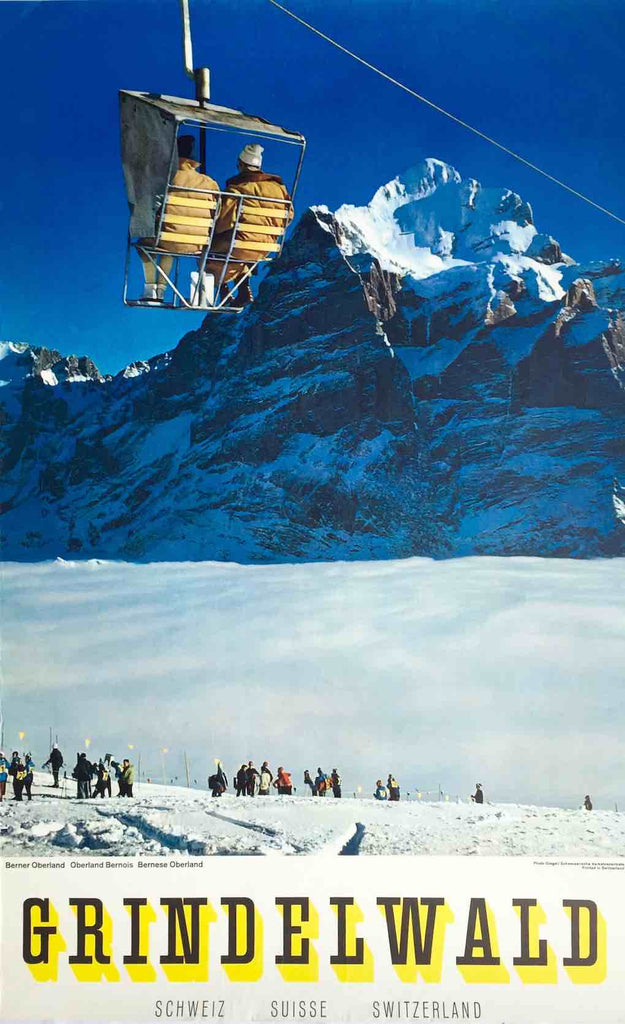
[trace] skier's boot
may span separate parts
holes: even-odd
[[[146,283],[144,287],[144,291],[141,297],[142,300],[147,303],[159,303],[163,301],[164,291],[166,286],[154,283]]]
[[[235,305],[240,306],[246,306],[252,303],[254,299],[248,280],[247,279],[238,287],[236,295]]]

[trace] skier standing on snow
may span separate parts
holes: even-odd
[[[221,797],[222,793],[226,791],[228,784],[227,778],[221,762],[217,762],[217,772],[213,775],[209,777],[208,781],[212,797]]]
[[[123,796],[133,798],[134,766],[128,759],[124,759],[122,763],[122,776],[124,792],[123,791]]]
[[[16,785],[16,779],[17,767],[21,762],[21,760],[18,751],[13,751],[11,757],[11,762],[8,770],[8,774],[13,780],[14,799],[18,799]],[[21,794],[22,786],[21,783],[19,789],[20,795],[19,799],[21,800]]]
[[[228,781],[226,776],[225,771],[221,762],[219,762],[218,765],[217,775],[219,783],[221,787],[221,791],[224,792],[228,789]]]
[[[87,764],[89,772],[88,777],[86,784],[86,794],[89,799],[92,795],[92,788],[91,786],[92,780],[97,772],[97,768],[95,764],[87,760]]]
[[[236,776],[236,796],[246,795],[247,789],[247,768],[246,764],[242,764]]]
[[[104,775],[103,780],[105,793],[110,799],[112,796],[111,766],[110,763],[110,754],[106,754],[104,761]]]
[[[24,779],[24,788],[26,792],[28,800],[31,801],[32,798],[31,791],[33,780],[33,770],[35,766],[30,753],[26,753],[24,760],[25,771],[26,773]]]
[[[0,751],[0,802],[3,802],[6,791],[6,786],[8,778],[8,774],[10,766],[8,761],[5,756],[3,751]]]
[[[277,789],[279,795],[292,795],[292,782],[291,773],[287,772],[281,765],[278,769],[278,774],[276,779],[273,784]]]
[[[124,792],[124,785],[122,773],[122,766],[111,758],[110,763],[111,767],[115,768],[115,774],[116,780],[118,784],[118,790],[117,797],[121,797],[125,795]]]
[[[383,784],[381,779],[376,780],[376,789],[374,793],[374,797],[378,800],[388,800],[388,792],[386,788]]]
[[[315,784],[313,780],[310,775],[309,770],[304,770],[304,781],[305,785],[309,786],[312,797],[316,795],[315,788]]]
[[[588,811],[592,811],[593,807],[591,799],[589,795],[586,795],[584,799],[584,805],[583,803],[584,808]]]
[[[387,784],[389,792],[389,797],[388,797],[390,801],[399,801],[400,797],[400,788],[398,782],[390,773],[387,780]]]
[[[325,797],[328,780],[328,777],[319,766],[317,776],[315,779],[315,791],[317,796],[321,797]]]
[[[261,767],[258,795],[269,795],[271,784],[273,781],[273,775],[270,769],[267,761],[264,761]]]
[[[256,779],[260,777],[259,773],[255,767],[253,761],[249,761],[246,771],[247,795],[252,797],[255,796],[256,783]]]
[[[483,804],[484,800],[484,796],[482,786],[479,782],[476,785],[476,792],[471,797],[472,801],[478,804]]]
[[[19,802],[22,802],[23,798],[22,796],[26,774],[26,767],[23,760],[16,751],[10,768],[13,778],[14,799]]]
[[[111,765],[111,755],[107,753],[104,759],[104,764],[106,772],[106,778],[104,781],[104,785],[105,791],[110,799],[112,796]]]
[[[336,768],[333,768],[330,778],[334,797],[337,798],[341,798],[342,794],[341,785],[341,778]]]
[[[59,771],[63,764],[63,758],[57,744],[55,743],[48,759],[42,766],[44,768],[49,765],[51,768],[53,776],[53,788],[59,788]]]
[[[94,799],[98,796],[104,799],[107,788],[107,783],[110,783],[109,773],[106,766],[101,759],[97,767],[97,776],[96,785],[92,795]]]
[[[91,766],[87,760],[85,752],[77,754],[77,762],[71,776],[77,781],[77,799],[84,799],[88,798],[88,787],[91,776]]]

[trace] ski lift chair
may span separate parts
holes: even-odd
[[[286,230],[292,216],[291,201],[177,186],[172,183],[178,167],[177,137],[181,129],[199,129],[201,171],[205,172],[207,132],[232,133],[255,139],[272,139],[299,148],[295,174],[288,194],[295,196],[305,149],[305,137],[243,112],[203,102],[157,94],[120,91],[122,161],[130,212],[123,299],[125,305],[152,308],[239,313],[245,306],[237,303],[237,291],[260,264],[276,257],[282,251]],[[130,263],[135,255],[153,264],[157,281],[166,285],[165,298],[157,301],[142,296],[130,297]],[[228,198],[236,201],[236,220],[226,252],[210,252],[221,204]],[[163,256],[174,258],[168,274],[160,264]],[[182,265],[191,262],[188,288]],[[253,233],[262,240],[244,240],[240,235]],[[224,282],[230,282],[230,293],[225,295]],[[184,246],[189,251],[176,251],[176,244]],[[213,273],[205,273],[208,261]],[[185,227],[195,228],[187,235]],[[187,216],[191,207],[196,215]]]

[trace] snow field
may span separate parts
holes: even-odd
[[[64,797],[50,787],[45,774],[36,774],[32,803],[6,800],[0,805],[0,831],[4,856],[37,858],[66,856],[125,857],[223,855],[292,855],[349,853],[363,855],[522,855],[540,857],[612,858],[625,856],[625,814],[609,811],[568,810],[512,804],[474,805],[447,803],[377,802],[372,798],[345,799],[300,797],[237,798],[230,794],[214,800],[207,792],[142,783],[137,798],[75,800],[73,783]]]

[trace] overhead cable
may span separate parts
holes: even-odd
[[[296,14],[276,0],[268,0],[271,4],[321,38],[397,87],[471,132],[544,177],[606,215],[625,226],[625,220],[610,210],[596,202],[585,194],[572,187],[480,130],[417,92],[373,64],[364,59]]]

